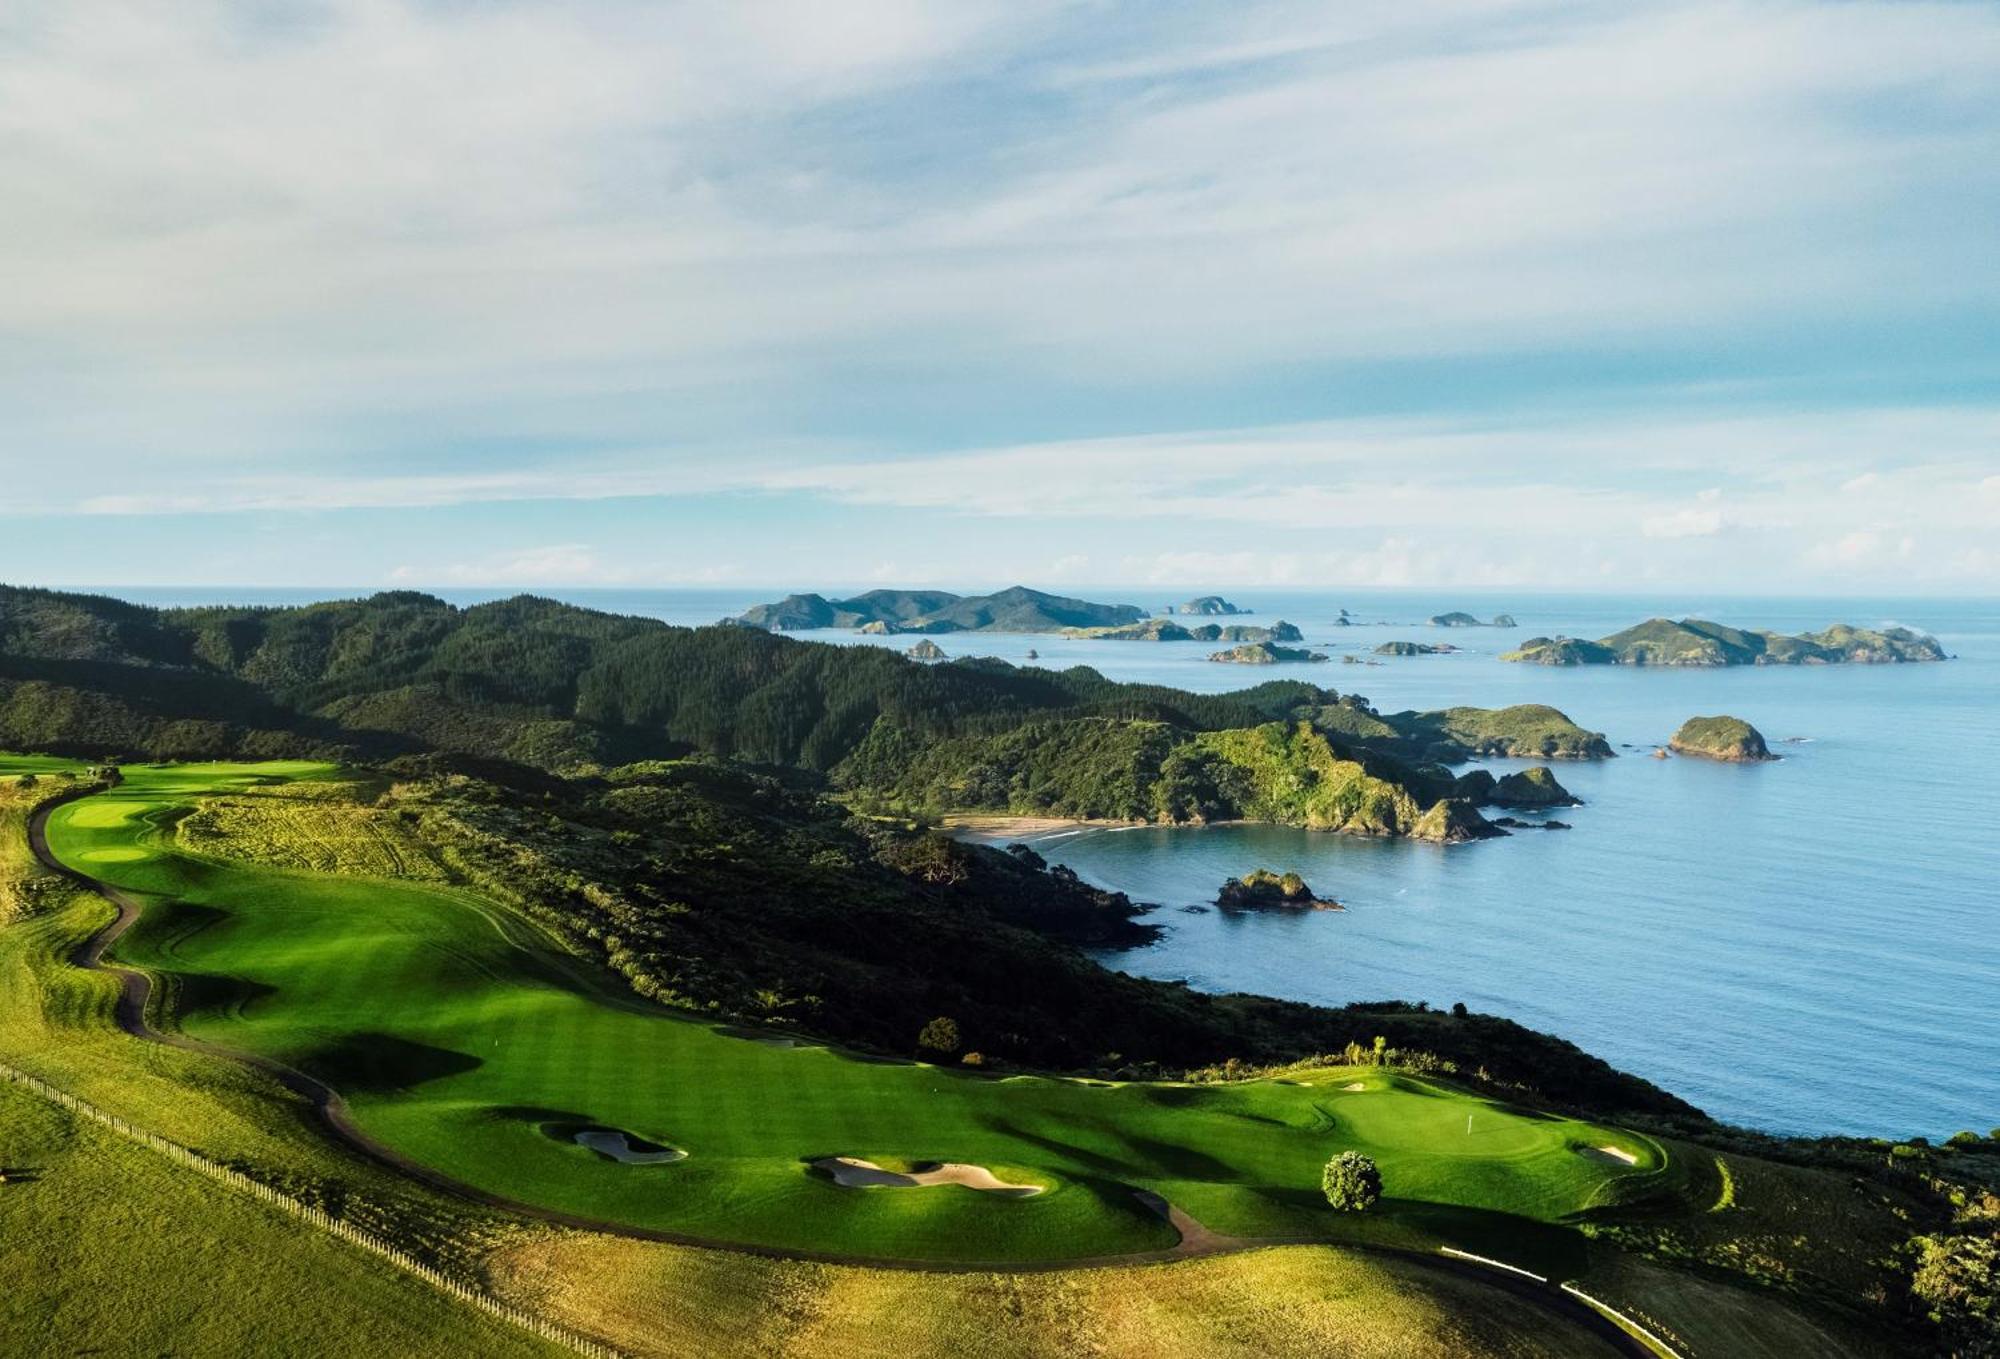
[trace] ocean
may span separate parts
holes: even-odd
[[[1782,1133],[1936,1137],[2000,1124],[2000,825],[1989,797],[2000,747],[2000,601],[1777,598],[1450,592],[1245,590],[1227,593],[1259,622],[1287,618],[1335,663],[1251,668],[1207,663],[1213,644],[1088,642],[987,634],[937,638],[947,653],[1092,666],[1111,677],[1217,692],[1285,675],[1364,695],[1381,711],[1546,702],[1611,739],[1620,759],[1557,765],[1558,778],[1587,804],[1556,814],[1574,827],[1458,846],[1374,841],[1273,827],[1089,828],[1034,836],[1034,847],[1093,882],[1155,905],[1160,941],[1100,958],[1131,974],[1326,1003],[1395,998],[1502,1014],[1563,1037],[1729,1121]],[[1533,634],[1598,637],[1657,614],[1786,631],[1897,623],[1934,633],[1957,659],[1941,664],[1667,670],[1503,665],[1499,652]],[[543,590],[538,593],[683,624],[709,623],[783,590]],[[1736,714],[1762,730],[1782,760],[1752,767],[1648,757],[1687,716]],[[1260,866],[1295,871],[1346,911],[1233,915],[1205,909],[1223,880]],[[107,587],[107,592],[148,603],[291,602],[363,592]],[[1339,663],[1397,639],[1453,642],[1459,654]],[[1518,629],[1432,629],[1421,621],[1451,609],[1514,616]],[[1085,598],[1157,607],[1190,591],[1066,589]],[[911,639],[800,633],[815,640],[906,647]],[[464,604],[506,592],[436,590]],[[1336,626],[1344,607],[1360,624]]]

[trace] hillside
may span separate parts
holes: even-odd
[[[1486,833],[1472,810],[1423,819],[1441,799],[1461,796],[1449,777],[1417,766],[1476,753],[1550,754],[1581,733],[1553,710],[1539,710],[1554,730],[1537,740],[1495,739],[1465,710],[1379,721],[1363,701],[1305,684],[1277,682],[1218,697],[1109,681],[1086,667],[1055,673],[981,660],[917,663],[882,648],[804,644],[739,626],[687,629],[524,597],[463,609],[409,591],[287,609],[150,610],[99,597],[0,588],[0,744],[88,756],[199,757],[287,756],[376,761],[435,750],[561,773],[698,753],[825,774],[852,797],[924,811],[1026,810],[1176,821],[1263,814],[1322,824],[1303,799],[1246,798],[1219,750],[1195,739],[1204,732],[1248,731],[1272,722],[1312,724],[1344,787],[1359,773],[1383,788],[1397,814],[1336,817],[1332,824],[1375,833],[1460,838]],[[1324,773],[1318,749],[1294,775],[1310,784]]]
[[[1947,656],[1935,639],[1900,626],[1878,631],[1837,624],[1821,632],[1792,635],[1738,629],[1700,619],[1671,620],[1656,618],[1595,641],[1540,637],[1529,639],[1519,649],[1503,654],[1501,660],[1556,666],[1615,664],[1642,666],[1711,667],[1746,665],[1921,662],[1945,660]]]

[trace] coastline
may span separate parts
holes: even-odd
[[[956,835],[991,837],[1046,835],[1055,832],[1090,828],[1143,826],[1150,823],[1134,820],[1071,818],[1064,817],[974,813],[970,814],[953,814],[941,817],[938,824],[941,828]]]

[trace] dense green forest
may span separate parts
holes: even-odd
[[[158,758],[299,755],[366,761],[440,750],[566,773],[697,753],[812,771],[866,804],[920,814],[976,809],[1185,822],[1251,816],[1364,833],[1466,838],[1490,832],[1470,805],[1439,811],[1440,801],[1482,802],[1484,785],[1455,780],[1440,764],[1486,753],[1583,758],[1610,754],[1602,739],[1547,707],[1379,715],[1360,697],[1283,680],[1220,696],[1112,682],[1087,666],[1052,672],[977,658],[923,667],[885,649],[803,643],[738,626],[686,629],[525,596],[464,609],[412,591],[299,607],[156,610],[97,596],[0,587],[0,742],[17,748]]]
[[[526,773],[469,775],[454,756],[398,759],[362,794],[370,813],[436,850],[458,875],[536,916],[583,954],[599,958],[645,996],[679,1007],[827,1035],[888,1052],[911,1053],[926,1022],[943,1014],[989,1062],[1155,1076],[1216,1064],[1280,1063],[1382,1038],[1416,1064],[1435,1061],[1570,1105],[1692,1116],[1685,1103],[1566,1044],[1499,1018],[1390,1002],[1331,1009],[1244,995],[1216,995],[1105,970],[1078,948],[1144,942],[1154,930],[1132,920],[1141,908],[1120,895],[1093,888],[1026,849],[977,846],[903,823],[861,817],[817,793],[809,776],[701,758],[647,762],[571,779]]]

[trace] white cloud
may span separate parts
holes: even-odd
[[[513,4],[335,0],[309,9],[214,0],[19,0],[0,22],[1,512],[142,516],[398,510],[744,492],[832,501],[860,522],[920,510],[889,570],[911,579],[1018,573],[1070,580],[1129,557],[1143,579],[1360,580],[1807,579],[1818,569],[1974,584],[1993,580],[1986,542],[2000,527],[2000,413],[1986,408],[1817,410],[1759,387],[1796,368],[1846,401],[1845,372],[1813,373],[1819,331],[1858,335],[1855,368],[1906,361],[1910,329],[2000,308],[1986,211],[2000,187],[2000,11],[1990,6],[1721,0],[1307,4],[1300,0],[1130,11],[1095,3]],[[1504,378],[1491,415],[1368,420],[1345,414],[1358,390],[1400,408],[1462,400],[1460,368],[1507,375],[1567,354],[1710,363],[1776,328],[1785,359],[1702,388],[1630,392],[1615,380]],[[495,555],[463,540],[393,556],[427,580],[690,578],[707,566],[573,546]],[[1084,428],[1142,430],[1125,438],[1059,438],[1068,409]],[[1327,418],[1242,429],[1271,408]],[[369,540],[349,554],[379,577]],[[545,536],[595,535],[580,518]]]
[[[401,584],[442,584],[472,586],[603,585],[628,583],[634,576],[630,568],[607,565],[592,547],[582,544],[560,544],[532,548],[470,562],[454,562],[428,568],[404,564],[389,572],[390,581]]]
[[[8,263],[8,423],[21,450],[59,441],[131,467],[168,451],[192,465],[323,459],[346,423],[392,410],[461,428],[498,400],[570,430],[658,431],[657,411],[621,417],[590,397],[685,391],[690,414],[748,382],[774,388],[860,351],[921,383],[935,366],[963,381],[1213,381],[1264,366],[1666,340],[1750,321],[1997,300],[1978,204],[1999,188],[2000,15],[1987,6],[1777,3],[1344,5],[1334,10],[1280,0],[1131,21],[1100,6],[860,0],[844,5],[431,5],[409,0],[336,0],[305,15],[218,0],[27,0],[0,31],[0,181],[10,186],[0,248]]]

